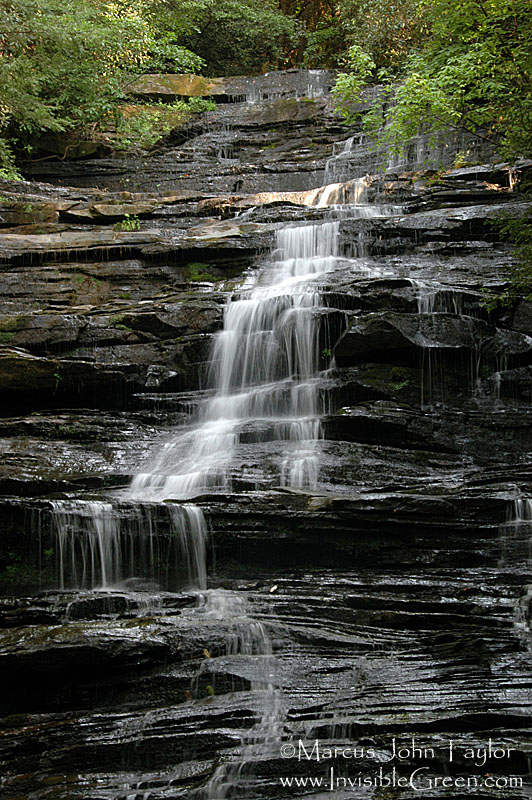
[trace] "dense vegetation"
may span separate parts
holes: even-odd
[[[521,157],[532,157],[532,3],[528,0],[418,0],[415,9],[410,6],[407,18],[411,38],[403,47],[395,47],[396,59],[383,63],[381,52],[373,46],[372,40],[354,42],[348,52],[347,64],[350,70],[340,74],[335,89],[339,108],[349,122],[360,116],[366,130],[374,134],[378,144],[396,152],[413,136],[421,132],[435,136],[442,131],[455,128],[489,140],[500,158],[512,162]],[[503,217],[496,222],[499,232],[514,244],[516,257],[508,289],[497,301],[512,303],[518,295],[532,299],[532,214],[527,210],[521,218]],[[368,82],[378,82],[382,87],[379,97],[367,111],[356,104]],[[529,188],[522,188],[530,197]]]
[[[367,82],[379,82],[383,87],[379,100],[363,117],[366,129],[380,130],[381,142],[395,150],[420,130],[434,134],[449,128],[459,128],[491,140],[502,157],[532,156],[532,4],[527,0],[419,0],[413,9],[409,3],[408,23],[411,37],[404,47],[395,49],[397,57],[394,63],[383,64],[382,56],[369,39],[366,44],[355,42],[348,52],[349,71],[340,75],[336,89],[339,106],[348,120],[357,116],[355,102]]]
[[[356,116],[356,101],[367,82],[383,85],[379,102],[364,117],[366,127],[380,128],[380,137],[394,149],[422,127],[432,133],[453,125],[492,139],[504,156],[532,155],[532,5],[529,0],[268,0],[0,0],[0,171],[14,175],[14,153],[29,152],[42,133],[94,135],[113,126],[119,133],[116,145],[152,144],[154,126],[164,131],[187,109],[182,103],[173,109],[174,117],[145,111],[133,121],[124,112],[126,76],[138,72],[197,72],[205,75],[242,74],[283,66],[342,67],[336,90],[339,106],[349,120]]]

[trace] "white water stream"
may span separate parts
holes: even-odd
[[[250,273],[242,289],[226,303],[223,328],[214,340],[209,381],[213,391],[191,425],[178,429],[134,479],[121,498],[125,503],[142,504],[144,517],[133,522],[110,503],[79,501],[56,504],[55,512],[59,557],[60,587],[113,587],[139,570],[158,580],[152,563],[159,562],[163,577],[166,562],[181,558],[186,564],[184,583],[204,590],[206,525],[201,508],[186,502],[207,492],[229,493],[241,467],[237,451],[242,442],[268,443],[277,475],[272,478],[274,485],[300,490],[316,490],[319,478],[319,454],[322,368],[331,360],[321,286],[324,275],[334,270],[339,264],[338,244],[340,220],[346,217],[382,216],[388,210],[367,204],[365,180],[325,186],[309,192],[304,204],[330,208],[329,217],[316,224],[292,224],[277,230],[274,250],[263,266]],[[167,552],[157,541],[154,532],[161,520],[166,528]],[[186,501],[178,505],[164,501]],[[196,536],[198,546],[190,542]]]
[[[316,312],[322,301],[314,279],[335,267],[337,255],[338,221],[329,221],[318,225],[289,226],[278,231],[276,245],[271,261],[251,277],[250,286],[229,302],[226,308],[223,327],[214,344],[211,384],[216,387],[215,394],[208,400],[198,423],[185,432],[178,431],[146,470],[135,477],[127,494],[132,499],[161,501],[169,498],[188,499],[214,489],[227,491],[231,489],[232,460],[242,432],[252,423],[256,429],[265,428],[279,443],[281,485],[302,488],[315,488],[317,481],[317,459],[314,446],[320,435],[317,383],[319,356],[319,316]]]
[[[319,207],[334,206],[333,218],[314,224],[289,225],[277,231],[274,251],[263,267],[252,273],[241,291],[226,304],[223,330],[217,335],[213,346],[210,385],[214,390],[193,425],[177,431],[123,493],[123,499],[139,509],[135,524],[110,503],[92,502],[58,503],[55,509],[61,587],[117,586],[138,567],[154,579],[154,562],[159,564],[160,577],[171,563],[170,582],[184,572],[186,583],[198,588],[199,606],[189,612],[215,622],[225,631],[227,646],[226,657],[254,660],[255,674],[249,685],[256,703],[256,723],[243,733],[236,759],[232,753],[216,767],[209,781],[193,795],[204,800],[222,800],[230,795],[246,797],[246,766],[261,757],[254,751],[276,746],[285,719],[280,691],[274,685],[271,641],[267,629],[252,616],[252,608],[244,596],[222,590],[206,590],[205,543],[208,529],[201,509],[188,501],[207,492],[229,492],[239,467],[237,450],[243,439],[273,444],[276,452],[277,484],[291,489],[316,490],[319,476],[319,440],[321,436],[320,379],[322,366],[330,361],[330,344],[324,328],[327,319],[319,279],[337,267],[340,218],[378,216],[384,210],[366,205],[363,181],[345,187],[338,184],[320,188],[310,194],[306,203]],[[158,523],[166,525],[166,536],[153,537]]]

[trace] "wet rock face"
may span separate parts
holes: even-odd
[[[205,195],[187,193],[161,196],[81,192],[36,185],[5,184],[5,208],[26,208],[18,226],[12,216],[2,234],[0,253],[2,298],[0,302],[0,392],[5,408],[74,405],[121,407],[134,392],[153,389],[177,391],[196,388],[203,379],[212,335],[221,325],[223,304],[235,280],[272,241],[272,229],[254,222],[222,220],[205,216]],[[53,220],[41,225],[42,208],[53,209]]]
[[[328,92],[334,80],[334,73],[293,70],[250,78],[240,77],[209,80],[189,76],[141,76],[131,85],[134,96],[171,100],[175,98],[210,94],[218,104],[217,109],[173,132],[163,153],[139,157],[90,158],[75,162],[58,162],[51,168],[44,162],[28,164],[25,173],[29,178],[52,181],[57,184],[105,188],[115,190],[165,192],[177,193],[188,190],[217,193],[308,190],[321,184],[326,161],[342,129],[339,119],[334,115]]]
[[[516,359],[530,360],[532,353],[532,338],[514,331],[508,331],[489,326],[485,321],[465,317],[461,319],[449,314],[431,314],[407,315],[381,313],[364,315],[360,320],[355,319],[349,329],[338,344],[335,353],[340,367],[357,363],[391,358],[398,363],[415,361],[428,348],[433,353],[442,353],[456,357],[460,352],[478,350],[485,360],[491,360],[495,366],[498,359],[504,358],[509,362]]]
[[[443,778],[450,770],[442,743],[453,741],[459,775],[478,775],[462,753],[493,741],[513,750],[504,772],[522,778],[525,786],[498,792],[509,800],[529,797],[530,539],[532,532],[532,316],[529,302],[489,312],[484,292],[500,293],[513,255],[487,221],[505,208],[512,214],[525,207],[511,190],[508,169],[487,164],[435,176],[388,170],[365,180],[368,200],[382,211],[352,219],[338,211],[338,257],[333,271],[320,275],[318,404],[321,420],[318,490],[291,490],[278,485],[284,446],[267,420],[245,421],[234,456],[230,492],[204,494],[195,501],[208,520],[208,590],[192,590],[187,575],[192,551],[177,552],[170,503],[146,504],[124,499],[124,489],[180,428],[186,432],[211,390],[213,336],[221,329],[226,299],[237,295],[249,269],[265,263],[278,227],[330,223],[329,209],[307,205],[310,189],[321,184],[333,141],[342,139],[326,174],[369,169],[368,153],[335,118],[315,76],[291,73],[193,87],[171,76],[170,93],[218,93],[219,109],[175,136],[167,149],[145,161],[42,162],[56,185],[0,182],[0,385],[4,414],[0,421],[0,641],[2,793],[13,800],[112,800],[220,797],[292,798],[295,789],[280,784],[279,776],[323,776],[323,762],[282,759],[280,742],[372,747],[355,765],[334,763],[343,776],[372,775],[393,756],[393,742],[436,748],[429,772]],[[127,578],[92,592],[89,587],[109,541],[111,562],[127,562]],[[118,527],[79,518],[79,505],[107,504]],[[396,767],[406,776],[425,762],[413,754]],[[148,76],[137,92],[162,92],[159,76]],[[354,196],[350,181],[328,194],[337,200]],[[499,774],[501,765],[491,757],[480,772]],[[361,788],[358,797],[384,797],[382,790]],[[307,796],[322,797],[326,790],[307,787]],[[133,179],[145,191],[122,190]]]
[[[280,735],[310,748],[318,738],[322,748],[354,744],[375,748],[383,760],[393,758],[393,744],[435,747],[430,774],[445,774],[446,758],[442,743],[452,740],[463,776],[476,773],[463,757],[465,747],[486,746],[489,738],[514,749],[506,767],[526,781],[526,755],[519,745],[527,730],[525,675],[528,663],[512,628],[512,607],[520,595],[510,576],[502,586],[495,570],[469,568],[470,583],[443,569],[410,568],[407,575],[387,570],[329,569],[252,573],[255,585],[230,592],[249,601],[266,626],[274,649],[275,667],[269,677],[279,686],[298,686],[281,706],[286,728]],[[255,678],[253,659],[226,654],[225,634],[235,635],[219,621],[207,621],[189,607],[176,608],[170,595],[160,597],[159,608],[138,609],[130,596],[103,597],[99,607],[89,607],[79,595],[74,619],[63,621],[70,596],[51,595],[24,609],[12,603],[11,615],[25,611],[28,621],[52,610],[58,620],[36,622],[24,630],[7,630],[0,652],[0,667],[10,703],[3,721],[2,756],[8,771],[3,785],[8,798],[27,794],[48,797],[52,783],[55,797],[87,797],[87,786],[98,786],[97,796],[123,797],[141,790],[159,798],[185,796],[202,787],[213,772],[216,752],[229,752],[251,730],[267,690],[249,689]],[[279,776],[323,774],[322,764],[311,761],[282,760],[278,739],[247,764],[238,777],[260,787],[258,795],[294,796],[280,785]],[[356,767],[356,774],[373,774],[379,763],[370,753]],[[516,683],[512,701],[494,702],[499,691],[510,679]],[[419,762],[414,755],[397,764],[398,774],[409,775]],[[441,692],[453,696],[453,705],[442,710]],[[47,692],[35,690],[45,668]],[[12,671],[13,653],[24,670]],[[526,798],[526,789],[508,796]],[[44,647],[50,647],[49,659],[43,660]],[[316,592],[317,573],[321,592]]]
[[[255,104],[283,98],[305,98],[310,99],[327,94],[335,79],[335,73],[331,71],[310,71],[293,69],[284,71],[275,71],[251,77],[242,76],[207,79],[193,75],[172,75],[150,74],[143,75],[128,83],[128,92],[141,98],[163,97],[167,99],[174,99],[199,96],[216,98],[217,102],[224,102],[236,103],[244,101]]]

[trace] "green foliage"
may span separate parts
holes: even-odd
[[[422,16],[418,14],[418,0],[344,0],[344,2],[318,2],[320,13],[307,20],[307,44],[304,54],[305,63],[312,67],[344,67],[346,54],[352,46],[365,50],[375,63],[377,69],[397,69],[411,49],[422,41],[427,31]]]
[[[0,45],[2,54],[0,62],[2,126],[16,125],[21,132],[30,133],[40,130],[62,131],[81,121],[85,124],[97,122],[112,109],[112,102],[120,93],[118,82],[120,67],[131,68],[143,60],[146,53],[146,32],[133,5],[123,2],[114,3],[82,2],[78,0],[0,0],[0,6],[7,22]]]
[[[361,93],[367,84],[376,67],[375,63],[370,55],[357,45],[353,45],[349,50],[346,59],[346,65],[349,69],[349,72],[340,73],[332,90],[336,103],[336,108],[348,121],[351,117],[353,103],[359,102],[361,98]]]
[[[400,391],[408,386],[410,382],[410,376],[408,370],[402,367],[393,367],[390,373],[391,381],[388,387],[393,391]]]
[[[17,178],[12,149],[30,148],[35,136],[43,132],[73,132],[86,135],[108,127],[123,98],[122,85],[125,74],[165,65],[169,68],[198,70],[203,60],[175,42],[176,34],[157,26],[156,3],[149,4],[136,0],[0,0],[0,15],[3,23],[0,35],[0,177]],[[177,32],[189,29],[187,25],[177,25],[177,16],[174,12],[172,22]]]
[[[0,178],[19,178],[13,153],[29,153],[42,132],[92,136],[115,126],[117,148],[150,147],[175,126],[177,117],[209,110],[210,102],[198,97],[164,110],[140,109],[130,114],[123,109],[125,76],[140,72],[203,72],[208,75],[257,73],[267,68],[304,63],[312,67],[344,66],[335,89],[338,105],[347,120],[353,118],[353,104],[367,82],[384,84],[379,101],[364,118],[369,131],[386,124],[383,143],[397,149],[420,127],[434,135],[451,125],[479,132],[497,143],[503,156],[532,155],[532,96],[531,92],[532,4],[527,0],[279,0],[77,0],[0,0]]]
[[[137,147],[144,149],[149,149],[154,145],[178,123],[178,119],[173,118],[173,125],[169,120],[168,112],[160,111],[155,107],[138,107],[125,113],[117,112],[116,134],[112,142],[113,147],[117,150],[127,150]],[[184,114],[179,119],[184,119]]]
[[[114,224],[113,228],[117,231],[135,231],[140,230],[140,221],[138,215],[133,215],[125,214],[124,219]]]
[[[186,276],[188,281],[193,282],[216,282],[220,277],[210,272],[211,268],[209,264],[193,262],[186,265]]]
[[[305,64],[312,68],[329,68],[338,66],[342,55],[347,49],[346,31],[339,27],[332,24],[321,23],[315,30],[308,33],[306,46],[304,50],[303,56]]]
[[[158,40],[154,40],[150,47],[149,59],[139,67],[137,71],[148,72],[179,73],[198,73],[204,65],[203,59],[185,48],[172,43],[171,41],[165,41],[164,38]]]
[[[499,305],[508,306],[514,304],[517,299],[522,298],[532,302],[532,210],[527,209],[522,215],[515,217],[503,213],[491,221],[492,227],[503,238],[510,242],[514,248],[514,262],[510,270],[510,282],[508,287],[501,295],[487,299],[486,304],[488,308],[492,309]]]
[[[475,166],[472,162],[471,158],[467,150],[462,150],[455,154],[453,163],[453,167],[456,169],[462,168],[468,166]]]
[[[32,585],[37,586],[51,579],[53,573],[54,559],[54,548],[44,549],[42,561],[38,568],[29,563],[26,555],[15,551],[9,551],[1,558],[2,564],[0,571],[0,584],[12,588]]]
[[[216,109],[215,101],[200,97],[193,97],[186,101],[178,100],[171,104],[160,103],[143,106],[126,106],[116,111],[116,134],[111,143],[116,150],[126,150],[136,147],[143,149],[149,149],[172,130],[182,124],[193,114],[199,114]]]
[[[11,180],[22,180],[22,177],[16,167],[14,155],[9,143],[6,139],[0,137],[0,179]]]
[[[398,151],[406,141],[418,132],[436,134],[450,128],[459,128],[487,139],[497,146],[499,153],[506,158],[532,154],[532,4],[527,0],[419,0],[419,12],[430,35],[401,62],[400,70],[372,76],[376,81],[384,79],[385,89],[379,101],[366,118],[366,128],[371,130],[381,126],[380,143]],[[347,119],[353,119],[353,111],[347,100],[360,97],[360,74],[354,69],[355,78],[352,92],[346,78],[340,76],[337,92],[340,109]],[[402,81],[396,89],[391,82],[399,77]],[[372,53],[371,47],[364,45],[368,54]],[[393,92],[393,103],[388,102]]]
[[[275,67],[283,64],[286,50],[295,45],[299,37],[299,27],[294,19],[282,14],[275,0],[182,0],[172,5],[194,22],[192,29],[182,37],[182,43],[205,61],[204,73],[211,75],[232,75],[256,73],[267,67]]]
[[[426,17],[420,6],[420,0],[358,0],[350,4],[355,6],[347,22],[353,43],[366,50],[375,62],[377,70],[384,70],[394,73],[401,69],[408,54],[419,47],[425,42],[428,31]]]
[[[211,99],[200,97],[191,97],[186,105],[187,111],[192,113],[199,114],[208,112],[216,109],[216,103]]]
[[[137,0],[139,12],[149,32],[147,43],[147,51],[145,60],[138,67],[137,71],[146,72],[181,73],[197,73],[201,70],[205,63],[201,57],[183,46],[182,38],[196,28],[193,4],[188,0],[158,0],[148,3]]]

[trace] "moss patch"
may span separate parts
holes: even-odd
[[[186,265],[185,272],[187,280],[191,282],[215,282],[221,279],[221,274],[216,274],[211,270],[213,269],[211,265],[205,263],[193,262]]]
[[[7,317],[3,319],[0,319],[0,332],[15,332],[21,330],[27,326],[27,320],[25,316],[21,315],[11,317]]]
[[[53,582],[55,575],[55,555],[53,547],[42,552],[40,565],[33,564],[34,558],[29,558],[24,554],[15,550],[9,551],[1,558],[0,579],[0,590],[5,591],[22,589],[26,587],[37,587],[43,585],[49,585]]]

